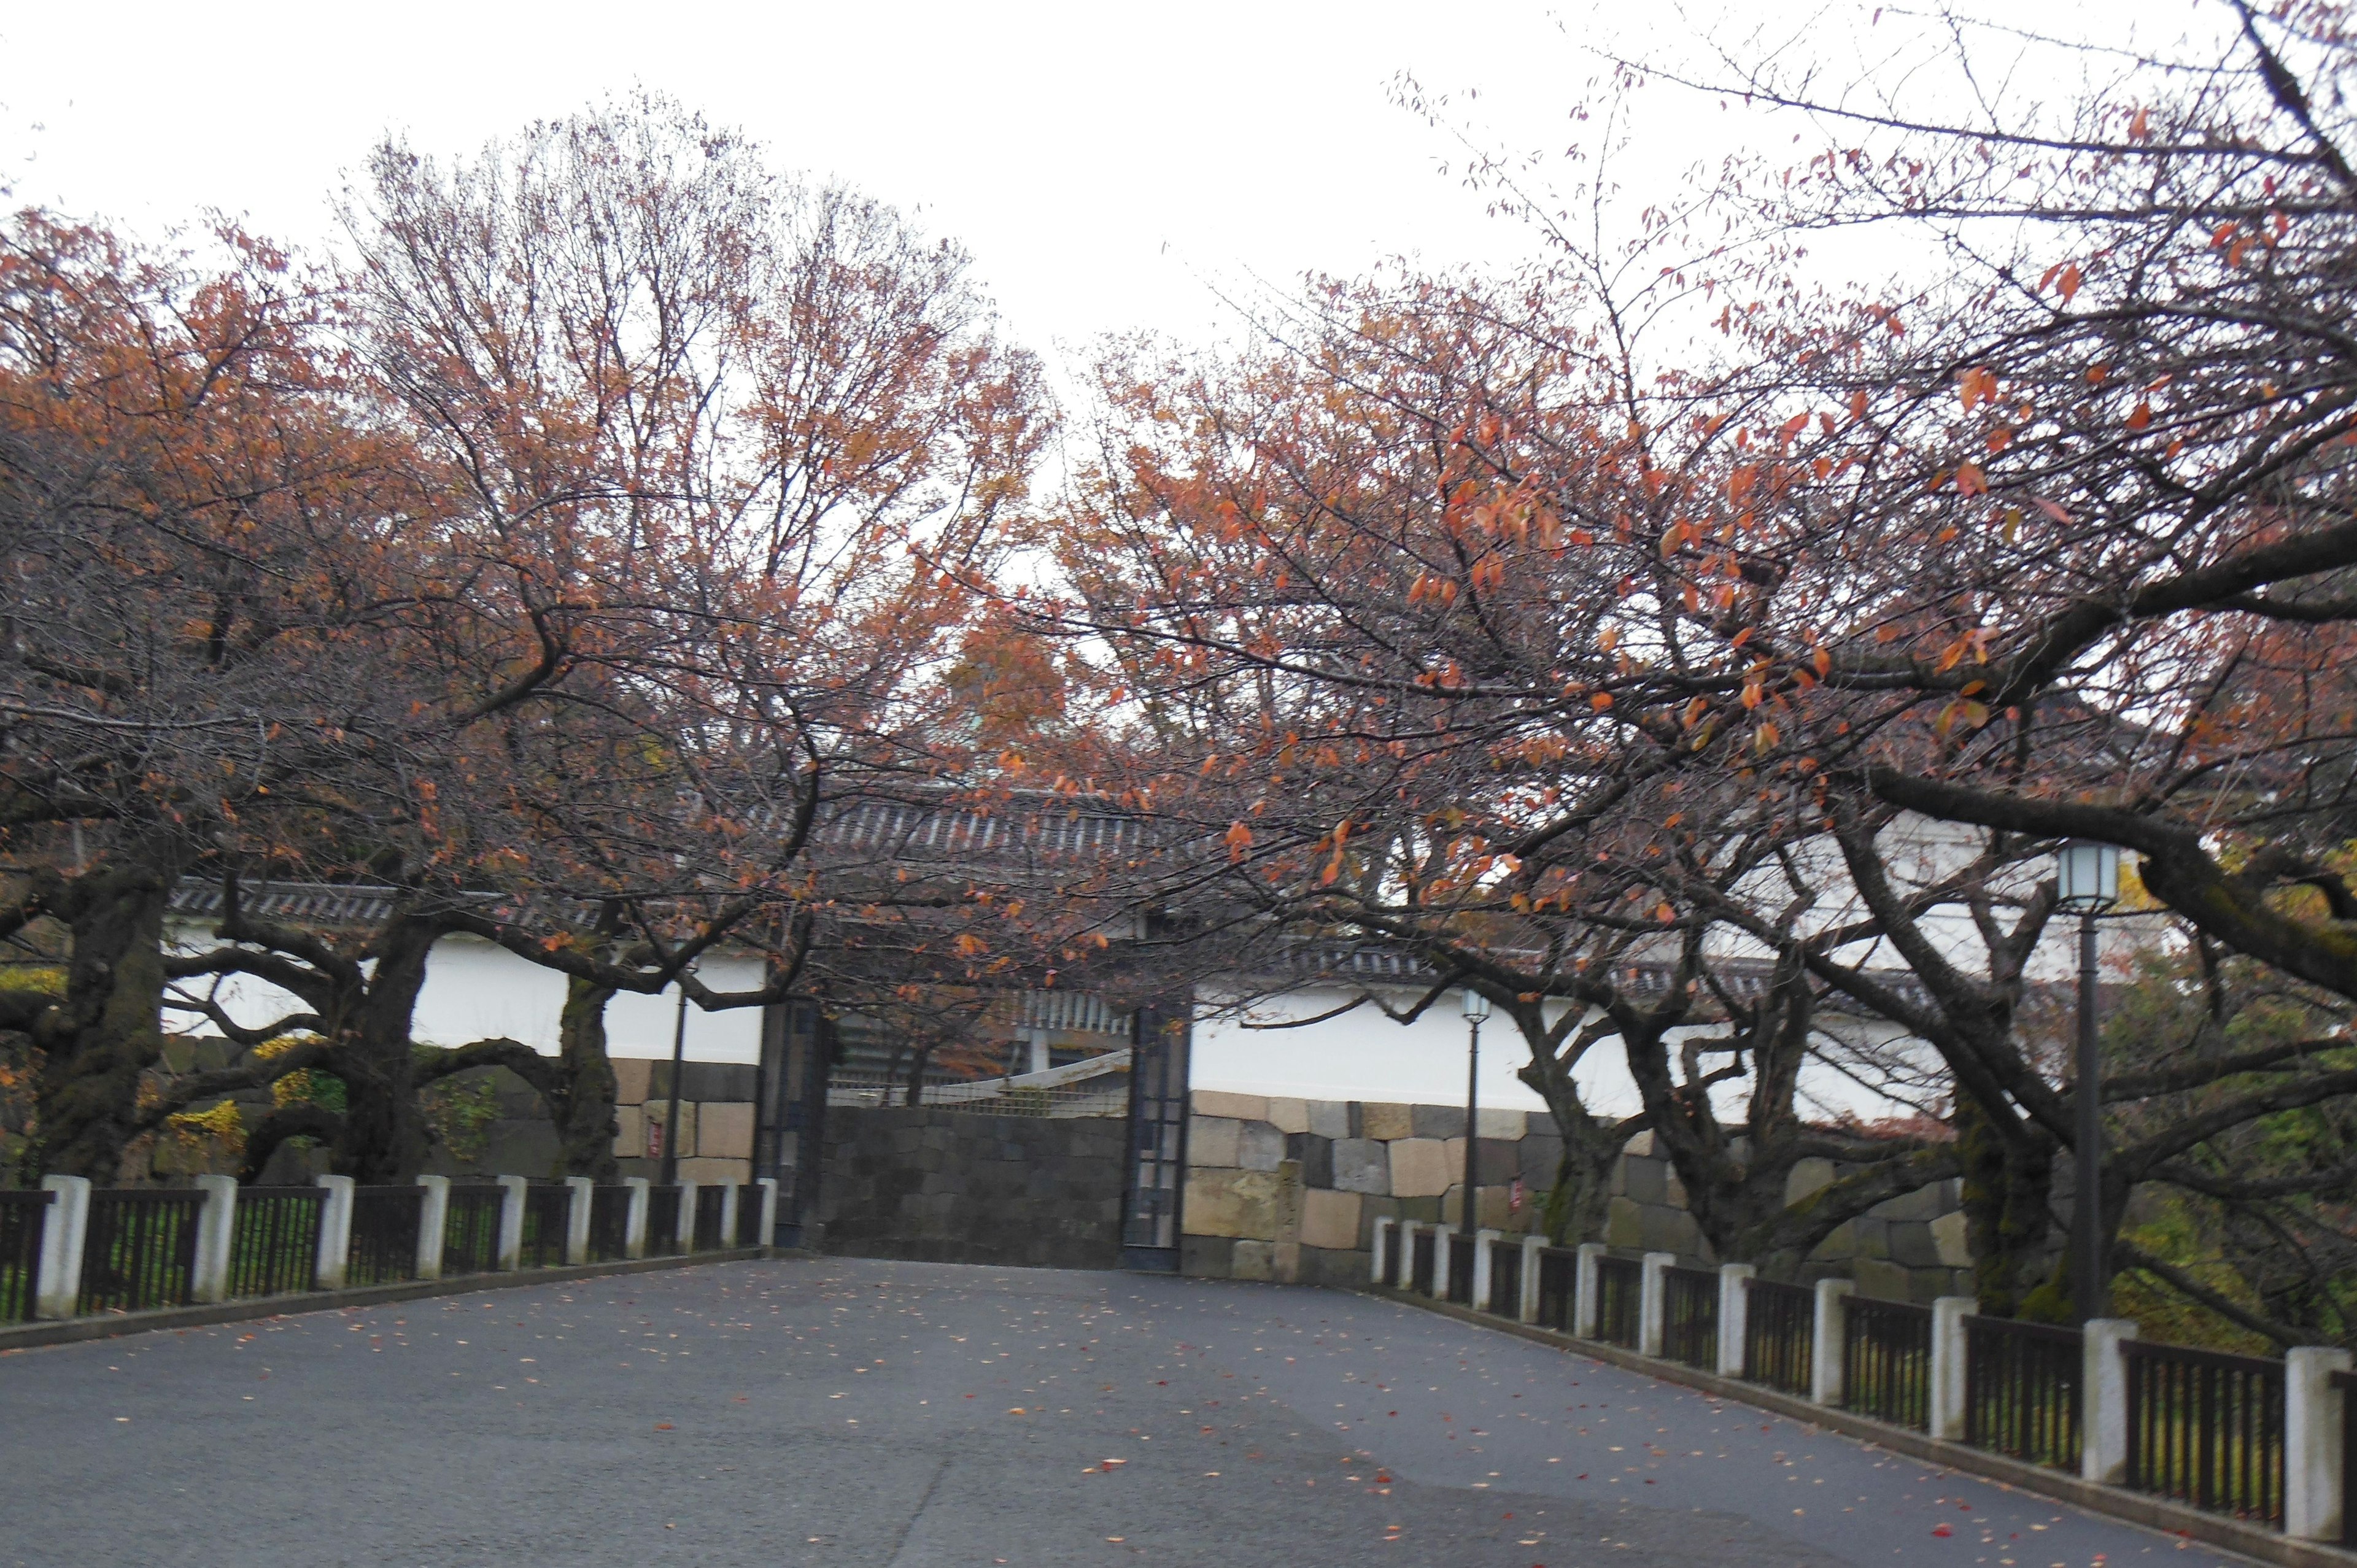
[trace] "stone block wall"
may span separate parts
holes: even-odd
[[[1361,1285],[1369,1278],[1373,1225],[1378,1217],[1457,1224],[1462,1212],[1467,1132],[1464,1108],[1294,1100],[1199,1090],[1192,1093],[1182,1219],[1182,1269],[1193,1275]],[[1927,1302],[1943,1294],[1969,1293],[1969,1262],[1953,1183],[1944,1183],[1884,1204],[1835,1233],[1809,1260],[1812,1275],[1855,1277],[1863,1294]],[[1516,1235],[1539,1229],[1538,1200],[1553,1185],[1563,1145],[1546,1113],[1481,1110],[1474,1130],[1476,1225]],[[1620,1250],[1671,1251],[1691,1264],[1713,1263],[1668,1159],[1654,1155],[1649,1133],[1633,1140],[1615,1167],[1603,1240]],[[1794,1201],[1834,1179],[1830,1163],[1809,1160],[1795,1170],[1787,1192]]]
[[[932,1108],[835,1108],[826,1113],[823,1169],[818,1197],[820,1227],[804,1239],[830,1252],[938,1262],[1095,1269],[1118,1267],[1127,1125],[1125,1118],[1000,1116]]]
[[[679,1176],[699,1182],[740,1183],[751,1180],[758,1069],[748,1064],[683,1063],[678,1134]],[[640,1058],[617,1058],[614,1063],[617,1078],[617,1135],[614,1147],[623,1176],[659,1177],[662,1166],[649,1128],[669,1124],[672,1063]]]

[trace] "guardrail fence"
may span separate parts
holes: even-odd
[[[1523,1249],[1518,1245],[1501,1245],[1493,1241],[1489,1251],[1491,1264],[1487,1308],[1493,1314],[1509,1316],[1520,1316],[1521,1308]]]
[[[325,1191],[317,1187],[241,1188],[236,1197],[225,1294],[231,1297],[257,1297],[314,1289]]]
[[[2126,1485],[2212,1510],[2278,1524],[2284,1520],[2286,1398],[2284,1362],[2130,1339],[2121,1345],[2126,1373]]]
[[[2079,1330],[1971,1315],[1964,1319],[1966,1391],[1964,1440],[1971,1444],[2042,1465],[2077,1472],[2083,1460],[2084,1337]]]
[[[409,1281],[417,1277],[418,1243],[426,1191],[419,1186],[360,1186],[354,1188],[346,1280],[348,1285],[369,1285]]]
[[[33,1319],[38,1299],[38,1276],[48,1218],[57,1196],[48,1190],[0,1192],[0,1324]]]
[[[1844,1299],[1846,1317],[1843,1381],[1847,1407],[1867,1415],[1918,1428],[1929,1427],[1932,1315],[1930,1309],[1910,1304],[1853,1296]]]
[[[199,1218],[206,1196],[197,1189],[102,1189],[90,1194],[76,1314],[145,1310],[187,1305],[194,1298]]]
[[[1814,1293],[1807,1287],[1755,1278],[1745,1280],[1743,1378],[1792,1393],[1806,1395],[1812,1387],[1812,1351],[1814,1334]]]
[[[1597,1296],[1596,1334],[1598,1339],[1633,1350],[1641,1345],[1640,1308],[1641,1291],[1641,1265],[1635,1260],[1608,1256],[1597,1259],[1595,1270]]]
[[[1672,1266],[1663,1272],[1662,1354],[1665,1358],[1705,1370],[1717,1369],[1719,1277],[1717,1272]]]

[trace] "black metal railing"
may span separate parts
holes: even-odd
[[[2342,1455],[2341,1468],[2342,1499],[2341,1544],[2357,1549],[2357,1372],[2340,1370],[2330,1373],[2330,1383],[2341,1395],[2342,1423]]]
[[[1407,1233],[1395,1222],[1386,1230],[1381,1276],[1378,1283],[1386,1287],[1396,1288],[1400,1284],[1403,1266],[1402,1258]]]
[[[1419,1227],[1414,1240],[1408,1288],[1418,1294],[1430,1294],[1437,1265],[1437,1234],[1429,1228]]]
[[[649,1202],[648,1231],[646,1251],[649,1257],[675,1255],[683,1251],[679,1243],[681,1188],[674,1185],[651,1188]]]
[[[770,1239],[761,1233],[762,1189],[758,1184],[748,1183],[739,1186],[737,1230],[734,1241],[737,1247],[767,1246]]]
[[[1844,1402],[1854,1412],[1902,1424],[1928,1430],[1932,1313],[1929,1308],[1910,1304],[1852,1296],[1845,1298]]]
[[[234,1298],[264,1296],[311,1290],[317,1283],[317,1264],[325,1192],[317,1187],[249,1187],[239,1189],[233,1211],[227,1284],[228,1294]]]
[[[1744,1377],[1749,1380],[1804,1396],[1812,1391],[1814,1331],[1814,1292],[1809,1287],[1754,1278],[1746,1281],[1747,1302],[1744,1321]]]
[[[1706,1370],[1717,1370],[1718,1279],[1712,1272],[1670,1266],[1663,1273],[1663,1314],[1662,1354],[1667,1359]]]
[[[1596,1259],[1597,1319],[1595,1332],[1597,1339],[1632,1349],[1639,1348],[1641,1280],[1641,1266],[1637,1261],[1606,1255]]]
[[[716,1251],[724,1245],[724,1219],[727,1191],[724,1185],[704,1184],[697,1187],[693,1237],[693,1251]]]
[[[572,1202],[572,1187],[561,1183],[535,1183],[526,1187],[519,1268],[559,1267],[566,1262],[566,1245]]]
[[[1461,1231],[1451,1231],[1447,1299],[1470,1306],[1475,1278],[1476,1243]]]
[[[1965,1368],[1964,1438],[1968,1444],[2039,1464],[2075,1471],[2080,1467],[2083,1440],[2083,1336],[2076,1329],[1975,1316],[1964,1318]]]
[[[497,1184],[452,1185],[447,1190],[443,1266],[445,1275],[494,1272],[500,1264],[499,1247],[506,1188]]]
[[[633,1189],[624,1185],[599,1186],[592,1189],[588,1240],[589,1259],[601,1262],[621,1259],[627,1255],[629,1219]]]
[[[194,1189],[102,1189],[91,1194],[77,1312],[139,1311],[187,1305],[191,1300],[199,1219],[206,1198]]]
[[[47,1219],[57,1195],[48,1190],[0,1192],[0,1322],[30,1321],[36,1313],[38,1267]]]
[[[2280,1524],[2283,1516],[2285,1477],[2285,1375],[2281,1361],[2133,1340],[2122,1341],[2127,1394],[2126,1485],[2136,1489],[2169,1497],[2200,1509]]]
[[[1540,1325],[1565,1333],[1572,1332],[1576,1294],[1577,1252],[1569,1249],[1542,1248],[1538,1261],[1539,1276],[1535,1319]]]
[[[414,1279],[425,1189],[414,1185],[355,1186],[352,1196],[351,1230],[346,1264],[347,1284],[362,1285],[402,1282]]]
[[[1516,1240],[1493,1242],[1491,1251],[1488,1310],[1496,1315],[1519,1319],[1521,1307],[1523,1247]]]

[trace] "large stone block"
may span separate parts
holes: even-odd
[[[1269,1281],[1274,1277],[1274,1243],[1266,1240],[1238,1240],[1234,1245],[1229,1277],[1239,1280]]]
[[[1620,1161],[1623,1180],[1619,1191],[1635,1202],[1648,1206],[1665,1205],[1668,1201],[1668,1172],[1664,1163],[1648,1158],[1631,1158]]]
[[[1853,1276],[1856,1282],[1857,1294],[1877,1299],[1901,1301],[1914,1300],[1913,1283],[1909,1271],[1896,1264],[1876,1259],[1858,1259],[1854,1266]]]
[[[751,1165],[749,1159],[738,1159],[697,1157],[682,1159],[678,1172],[682,1179],[713,1184],[743,1183],[751,1180]]]
[[[1624,1197],[1614,1197],[1608,1202],[1604,1240],[1609,1245],[1622,1248],[1637,1248],[1642,1244],[1642,1207]]]
[[[1477,1108],[1477,1135],[1485,1140],[1520,1141],[1529,1133],[1533,1114],[1518,1110]]]
[[[1462,1106],[1439,1106],[1419,1104],[1409,1107],[1414,1135],[1420,1138],[1461,1138],[1466,1132],[1465,1113]]]
[[[642,1104],[648,1098],[653,1063],[649,1058],[614,1058],[612,1064],[616,1079],[616,1097],[618,1104]]]
[[[1325,1101],[1308,1101],[1308,1133],[1329,1139],[1339,1139],[1351,1136],[1350,1108],[1346,1102]]]
[[[1534,1192],[1551,1190],[1560,1167],[1564,1144],[1560,1137],[1534,1133],[1517,1144],[1518,1173],[1527,1187]]]
[[[1367,1103],[1361,1106],[1361,1135],[1367,1139],[1387,1142],[1414,1136],[1412,1109],[1407,1105],[1382,1103]]]
[[[1301,1283],[1301,1258],[1304,1250],[1298,1241],[1280,1240],[1274,1244],[1272,1251],[1272,1277],[1278,1283],[1293,1284]]]
[[[616,1107],[617,1133],[613,1144],[615,1155],[621,1158],[642,1158],[646,1152],[646,1114],[642,1105],[626,1104]]]
[[[1937,1268],[1943,1263],[1930,1221],[1891,1221],[1886,1235],[1891,1261],[1910,1269]]]
[[[1484,1137],[1478,1142],[1476,1155],[1476,1179],[1482,1186],[1501,1186],[1512,1181],[1518,1173],[1519,1143]]]
[[[705,1156],[750,1160],[753,1155],[755,1106],[748,1102],[706,1102],[698,1109],[698,1155]]]
[[[1290,1134],[1310,1132],[1308,1102],[1299,1099],[1271,1097],[1268,1101],[1268,1122],[1281,1133]]]
[[[1805,1158],[1795,1163],[1788,1176],[1784,1197],[1787,1207],[1797,1204],[1831,1184],[1835,1175],[1833,1162],[1823,1158]]]
[[[1930,1222],[1953,1207],[1946,1199],[1943,1183],[1935,1183],[1887,1200],[1869,1210],[1872,1215],[1888,1220]]]
[[[1332,1156],[1334,1140],[1313,1133],[1288,1133],[1286,1138],[1286,1158],[1299,1165],[1303,1186],[1309,1188],[1332,1187]]]
[[[1275,1170],[1189,1170],[1183,1197],[1184,1229],[1188,1233],[1273,1240],[1276,1236],[1279,1180]]]
[[[1343,1191],[1379,1195],[1390,1193],[1390,1163],[1386,1144],[1371,1139],[1359,1138],[1336,1141],[1331,1146],[1331,1187]]]
[[[1950,1269],[1969,1269],[1973,1262],[1969,1247],[1966,1217],[1961,1210],[1953,1210],[1932,1221],[1929,1228],[1936,1248],[1938,1264]]]
[[[1263,1121],[1244,1122],[1240,1129],[1236,1164],[1243,1169],[1256,1171],[1274,1171],[1286,1155],[1286,1137],[1272,1123]]]
[[[1311,1188],[1302,1192],[1300,1240],[1306,1247],[1341,1251],[1354,1250],[1359,1244],[1361,1198],[1354,1193]]]
[[[1305,1245],[1299,1249],[1298,1275],[1301,1283],[1329,1288],[1364,1290],[1370,1275],[1371,1252],[1363,1248],[1346,1251],[1329,1251]]]
[[[1185,1275],[1193,1277],[1232,1278],[1233,1254],[1238,1242],[1230,1238],[1188,1234],[1180,1237],[1180,1272]]]
[[[1191,1166],[1233,1168],[1239,1165],[1239,1139],[1244,1123],[1229,1118],[1197,1115],[1190,1119],[1188,1127],[1188,1161]]]
[[[1223,1117],[1243,1121],[1266,1121],[1269,1104],[1265,1097],[1199,1090],[1192,1092],[1192,1110],[1196,1114]]]
[[[1624,1147],[1624,1155],[1633,1157],[1645,1158],[1652,1157],[1654,1152],[1654,1134],[1650,1128],[1636,1133]]]
[[[1512,1208],[1511,1189],[1503,1186],[1484,1186],[1479,1188],[1475,1212],[1477,1227],[1502,1230],[1524,1227],[1522,1220],[1531,1213],[1531,1206],[1526,1202],[1519,1212]]]
[[[1446,1157],[1446,1144],[1438,1139],[1405,1138],[1389,1143],[1391,1192],[1404,1197],[1437,1197],[1447,1191],[1451,1182],[1451,1171]]]
[[[1641,1209],[1641,1221],[1640,1245],[1647,1251],[1669,1251],[1685,1261],[1702,1256],[1704,1249],[1698,1227],[1690,1214],[1681,1209],[1644,1205]]]

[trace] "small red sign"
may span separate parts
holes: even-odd
[[[1518,1176],[1512,1181],[1510,1187],[1510,1211],[1519,1211],[1524,1201],[1524,1187],[1522,1179]]]

